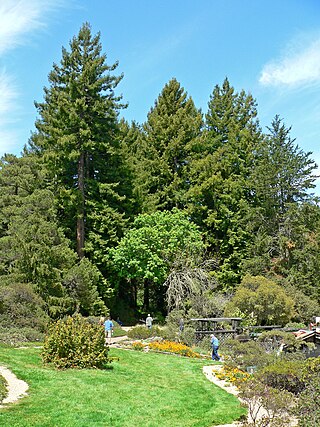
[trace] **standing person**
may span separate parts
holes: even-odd
[[[112,321],[111,318],[112,317],[108,317],[106,321],[104,322],[105,334],[106,339],[106,343],[111,344],[111,339],[114,326]]]
[[[179,323],[179,328],[180,334],[183,332],[184,328],[184,319],[182,318],[180,318]]]
[[[149,315],[151,314],[148,314],[148,317],[146,319],[146,325],[148,329],[151,329],[152,327],[153,318]]]
[[[217,337],[213,334],[209,337],[211,337],[211,341],[210,339],[212,350],[212,360],[215,360],[220,361],[220,357],[218,353],[219,345],[219,341]]]

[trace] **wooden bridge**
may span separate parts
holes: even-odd
[[[217,336],[219,340],[223,342],[227,338],[234,338],[237,334],[241,333],[242,329],[240,325],[242,318],[238,318],[234,317],[229,318],[223,317],[225,318],[195,318],[189,319],[196,323],[195,332],[195,341],[198,342],[202,340],[206,336],[213,334]]]

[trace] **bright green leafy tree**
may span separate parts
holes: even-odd
[[[199,229],[193,224],[183,212],[175,209],[171,212],[166,211],[140,215],[136,218],[132,227],[121,240],[117,248],[111,250],[112,261],[119,277],[126,279],[126,292],[133,294],[133,301],[136,306],[143,306],[144,310],[154,310],[165,311],[165,290],[163,285],[177,257],[183,257],[191,259],[203,251],[204,247]]]

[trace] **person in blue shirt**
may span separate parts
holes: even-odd
[[[220,361],[220,357],[218,353],[219,345],[219,341],[217,337],[213,334],[209,337],[211,337],[211,341],[210,339],[212,350],[212,360],[215,360]]]
[[[111,339],[114,326],[112,321],[110,317],[108,317],[106,321],[104,323],[105,333],[106,339],[106,343],[111,344]]]

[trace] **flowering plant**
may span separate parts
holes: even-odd
[[[189,347],[183,344],[175,342],[169,341],[156,341],[149,344],[149,349],[155,350],[157,351],[161,351],[178,354],[184,356],[194,358],[199,358],[200,356],[199,354],[195,352]]]
[[[132,343],[132,347],[134,350],[141,351],[144,349],[145,345],[146,344],[144,344],[140,341],[136,341]]]
[[[240,382],[244,382],[250,379],[251,375],[248,373],[238,368],[233,367],[226,365],[225,364],[219,373],[216,373],[216,377],[219,379],[227,381],[233,383]]]

